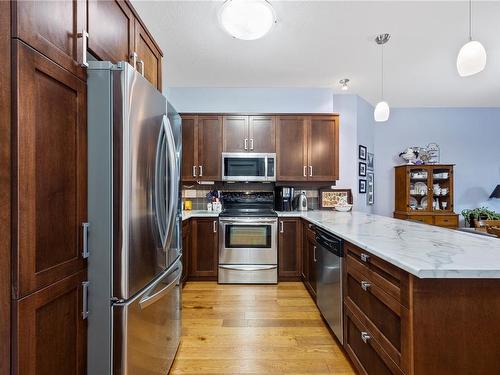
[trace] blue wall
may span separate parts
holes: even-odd
[[[500,184],[500,108],[392,108],[389,121],[385,123],[376,123],[374,127],[376,182],[376,198],[375,213],[390,216],[394,208],[394,177],[393,166],[403,162],[397,155],[405,148],[411,146],[424,146],[431,142],[435,142],[440,145],[441,162],[455,164],[455,212],[459,214],[462,209],[486,205],[500,212],[500,200],[487,200],[495,185]]]

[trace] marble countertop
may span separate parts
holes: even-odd
[[[412,274],[420,278],[500,278],[500,239],[492,238],[429,225],[358,212],[350,212],[346,213],[316,210],[304,212],[277,212],[280,217],[300,217],[342,238]],[[217,216],[216,212],[200,211],[200,215]],[[194,217],[198,211],[192,211],[190,217]]]
[[[203,210],[191,210],[187,211],[186,210],[182,211],[182,219],[183,221],[188,219],[192,217],[217,217],[219,216],[219,212]]]

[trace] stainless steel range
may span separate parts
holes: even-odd
[[[278,223],[277,214],[273,209],[275,195],[271,192],[248,193],[238,192],[227,192],[222,195],[223,210],[219,217],[219,266],[218,279],[219,283],[258,284],[268,284],[277,283],[277,229]]]

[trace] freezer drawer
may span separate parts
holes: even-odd
[[[179,345],[181,332],[181,287],[179,282],[182,272],[180,257],[168,270],[156,279],[143,291],[126,303],[113,305],[114,333],[113,351],[114,355],[114,375],[163,375],[167,374],[172,363]]]
[[[222,284],[236,284],[240,283],[247,284],[277,284],[277,265],[219,265],[218,276],[218,282]]]

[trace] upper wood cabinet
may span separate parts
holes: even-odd
[[[83,289],[82,284],[86,277],[85,271],[81,271],[17,301],[13,301],[13,333],[16,338],[13,349],[13,367],[17,375],[46,375],[51,374],[82,375],[86,374],[86,322],[82,315],[82,293]]]
[[[87,10],[85,1],[17,1],[13,3],[13,36],[20,39],[69,71],[81,78],[85,78],[86,72],[81,66],[83,59],[83,39],[77,35],[86,29],[86,20]],[[104,23],[109,26],[109,22]]]
[[[137,69],[142,72],[145,77],[153,86],[157,87],[160,92],[162,88],[161,66],[162,60],[162,53],[149,36],[138,20],[136,18],[135,23],[135,36],[134,51],[137,55]]]
[[[303,116],[278,116],[276,121],[277,161],[277,181],[307,181],[307,118]]]
[[[84,82],[18,40],[15,46],[17,92],[14,104],[15,118],[13,128],[13,144],[17,154],[13,168],[16,178],[14,182],[13,225],[17,238],[14,243],[14,287],[17,298],[72,274],[86,266],[82,256],[82,223],[86,221],[87,166],[86,86]]]
[[[105,61],[111,61],[115,63],[119,61],[131,61],[131,52],[134,50],[135,20],[133,13],[125,1],[119,0],[110,0],[106,1],[96,0],[88,0],[88,31],[89,35],[88,46],[89,51],[98,58]]]
[[[183,181],[216,181],[221,179],[222,123],[222,116],[212,115],[202,115],[186,116],[182,115],[183,127],[183,145],[182,178]]]
[[[274,153],[276,149],[275,144],[276,133],[275,132],[275,116],[251,116],[229,115],[223,117],[223,152],[246,152],[269,153]]]
[[[277,120],[277,181],[320,181],[328,182],[337,180],[339,176],[339,159],[338,155],[339,145],[339,138],[338,115],[316,115],[314,116],[279,116]]]
[[[302,269],[302,223],[300,218],[282,217],[284,218],[279,218],[278,257],[279,266],[278,267],[280,280],[292,279],[295,280],[300,280]]]

